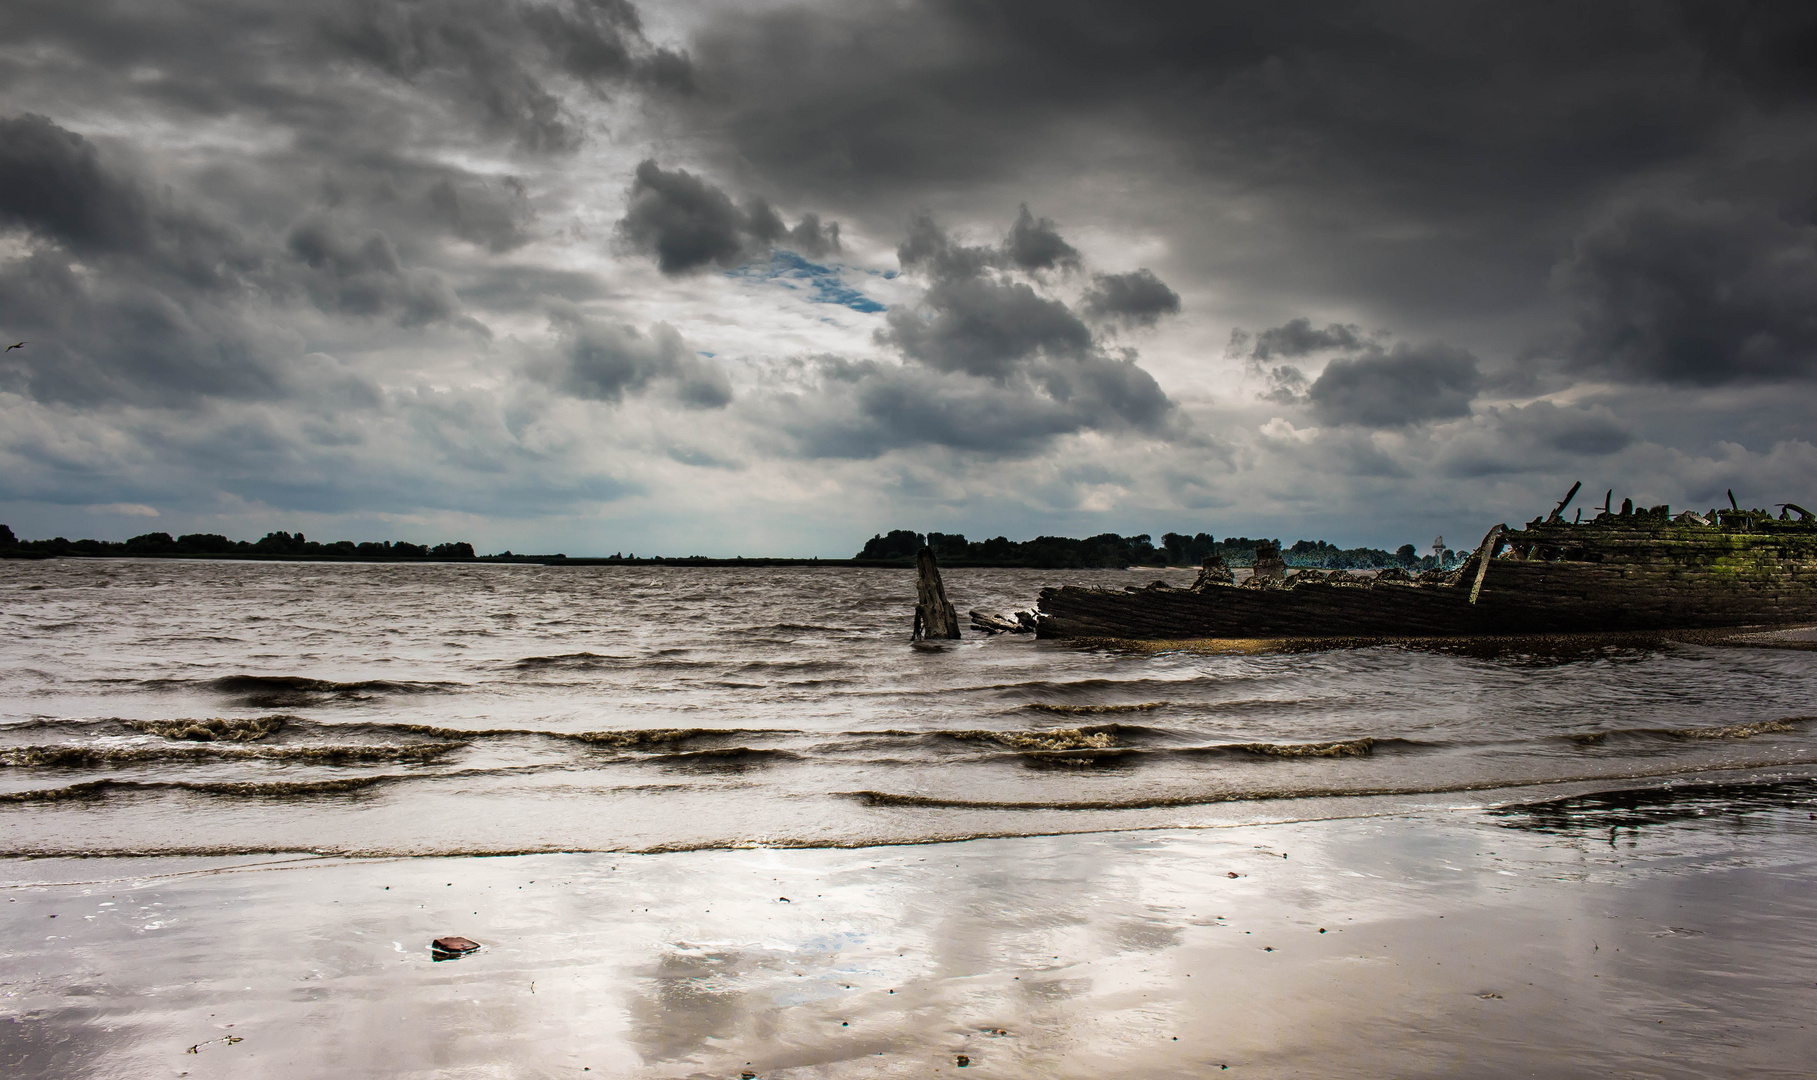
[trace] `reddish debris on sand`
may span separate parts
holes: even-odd
[[[432,943],[432,952],[449,956],[461,956],[477,950],[481,948],[480,944],[464,937],[456,936],[448,936],[435,939]]]

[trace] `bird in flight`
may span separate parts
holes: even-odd
[[[16,349],[23,348],[28,342],[22,341],[15,344],[9,345],[5,349],[0,351],[9,351]]]

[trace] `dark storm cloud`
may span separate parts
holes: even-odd
[[[39,214],[64,213],[70,241],[128,243],[135,220],[130,193],[160,189],[177,178],[167,171],[151,182],[133,177],[160,154],[158,143],[131,135],[136,123],[160,121],[169,129],[260,133],[253,143],[208,157],[192,148],[177,191],[245,234],[288,233],[302,217],[331,209],[347,231],[383,233],[405,263],[441,270],[464,256],[440,250],[443,238],[456,238],[494,255],[518,250],[537,235],[538,169],[590,137],[582,114],[627,91],[654,97],[687,92],[691,70],[685,55],[655,46],[645,36],[635,7],[620,0],[383,0],[287,6],[258,0],[145,6],[125,3],[72,5],[23,1],[0,8],[0,90],[89,116],[132,102],[134,122],[110,124],[113,170],[134,182],[98,189],[94,162],[69,161],[61,179],[46,179],[61,203],[39,201]],[[515,151],[523,175],[483,175],[453,163]],[[801,240],[825,248],[828,232],[810,227]],[[19,151],[43,150],[41,139]]]
[[[1257,362],[1278,358],[1298,358],[1326,350],[1354,351],[1366,348],[1372,343],[1355,325],[1329,324],[1322,330],[1313,327],[1309,319],[1300,316],[1280,326],[1263,330],[1255,336],[1250,357]],[[1233,336],[1233,344],[1240,348],[1248,339],[1240,334]]]
[[[1636,434],[1605,406],[1569,407],[1542,401],[1522,407],[1488,408],[1443,447],[1436,465],[1446,475],[1470,478],[1485,476],[1554,471],[1570,464],[1620,453],[1636,442]]]
[[[1794,219],[1763,209],[1725,203],[1655,204],[1627,207],[1580,236],[1571,254],[1558,268],[1556,284],[1577,318],[1578,335],[1567,356],[1572,367],[1582,373],[1642,381],[1708,386],[1739,381],[1774,381],[1817,375],[1817,230],[1806,211]]]
[[[1394,428],[1470,415],[1471,402],[1486,383],[1477,358],[1467,350],[1440,343],[1412,346],[1402,342],[1389,346],[1386,334],[1365,334],[1357,325],[1331,324],[1319,330],[1304,316],[1251,335],[1241,330],[1233,331],[1228,356],[1246,355],[1251,373],[1267,379],[1271,389],[1261,397],[1282,404],[1309,405],[1321,424]],[[1319,375],[1311,380],[1296,365],[1269,365],[1273,359],[1317,357],[1322,354],[1330,357]]]
[[[1374,4],[1353,0],[1285,4],[1087,3],[1082,0],[924,0],[902,4],[769,6],[725,13],[696,37],[700,115],[729,139],[722,152],[772,185],[876,227],[906,203],[968,188],[1069,190],[1117,223],[1180,239],[1168,275],[1221,275],[1242,299],[1316,296],[1400,327],[1494,319],[1509,327],[1536,327],[1553,309],[1547,273],[1612,190],[1666,173],[1695,174],[1704,190],[1745,189],[1763,161],[1801,161],[1807,205],[1814,157],[1795,126],[1817,103],[1810,42],[1817,39],[1817,14],[1806,5],[1735,5],[1686,0],[1607,4]],[[1759,149],[1738,133],[1767,123]]]
[[[1475,356],[1464,350],[1437,344],[1419,347],[1397,344],[1393,349],[1331,360],[1307,391],[1315,416],[1323,423],[1388,428],[1469,415],[1471,402],[1483,382]]]
[[[1038,294],[1030,284],[990,276],[982,272],[989,267],[1010,264],[1030,269],[1053,265],[1057,248],[1072,251],[1044,218],[1038,227],[1046,238],[1039,241],[1032,266],[1023,262],[1030,251],[1017,252],[1017,230],[1032,223],[1025,206],[1018,221],[1000,248],[976,247],[955,243],[929,216],[916,217],[897,255],[904,269],[921,272],[930,280],[919,310],[898,307],[887,314],[888,328],[878,333],[878,342],[896,347],[908,358],[943,371],[957,371],[1002,380],[1022,370],[1031,357],[1080,360],[1095,348],[1090,329],[1064,302]],[[1038,243],[1023,237],[1024,247],[1034,250]]]
[[[389,239],[375,232],[362,238],[343,234],[329,221],[318,218],[301,223],[287,238],[287,247],[311,272],[304,276],[304,285],[316,307],[325,312],[364,316],[385,316],[408,328],[455,319],[460,304],[452,289],[433,272],[405,269]]]
[[[1216,162],[1280,176],[1321,162],[1388,170],[1408,181],[1401,197],[1416,197],[1447,179],[1489,179],[1498,165],[1522,159],[1528,168],[1498,185],[1504,193],[1545,181],[1545,166],[1568,158],[1578,176],[1554,176],[1551,183],[1578,183],[1587,154],[1593,164],[1644,161],[1677,150],[1712,122],[1707,108],[1686,108],[1699,83],[1698,58],[1708,52],[1683,12],[1706,5],[1377,5],[1354,0],[1274,5],[1139,3],[1108,6],[1076,0],[929,1],[893,6],[756,8],[719,19],[699,37],[703,103],[730,113],[736,148],[755,163],[828,186],[888,184],[925,178],[981,179],[1028,166],[1031,157],[1088,169],[1091,147],[1059,136],[1074,119],[1107,120],[1129,135],[1165,133],[1182,167]],[[1621,99],[1595,103],[1592,94],[1544,94],[1560,78],[1573,78]]]
[[[755,199],[740,208],[724,190],[685,170],[664,171],[651,159],[638,165],[628,198],[625,217],[618,222],[619,235],[634,249],[654,255],[663,274],[680,275],[714,266],[731,269],[766,254],[772,245],[787,245],[806,255],[819,256],[839,249],[839,224],[822,225],[817,215],[807,214],[792,231],[767,203]]]
[[[102,170],[96,150],[84,137],[59,127],[45,117],[27,114],[12,118],[0,118],[0,223],[23,228],[83,251],[111,251],[141,246],[146,239],[148,211],[139,190]]]
[[[658,322],[646,334],[631,326],[587,317],[569,305],[553,309],[550,318],[559,338],[552,354],[532,362],[530,374],[551,386],[579,398],[615,403],[657,387],[667,387],[681,404],[691,408],[721,409],[733,400],[726,374],[715,364],[691,350],[672,326]]]
[[[1165,315],[1177,314],[1181,309],[1180,297],[1151,271],[1145,268],[1133,272],[1118,274],[1097,274],[1093,276],[1093,286],[1085,297],[1084,312],[1095,320],[1120,321],[1129,326],[1153,326]]]
[[[301,301],[326,314],[380,319],[409,329],[444,323],[484,331],[462,313],[453,291],[432,271],[406,266],[383,234],[348,235],[326,217],[303,220],[279,246],[175,203],[105,162],[86,137],[30,114],[0,121],[0,221],[31,239],[31,253],[0,264],[0,323],[33,344],[0,360],[0,384],[39,400],[90,403],[119,400],[150,404],[180,404],[204,397],[259,399],[338,390],[352,376],[302,362],[303,338],[284,321],[288,305]]]
[[[942,371],[956,371],[1003,380],[1022,369],[1029,358],[1080,359],[1092,349],[1092,336],[1082,321],[1062,302],[1038,295],[1027,283],[997,281],[982,276],[935,281],[922,297],[925,313],[896,307],[887,314],[888,330],[879,333],[879,342],[894,346],[911,359]]]
[[[1014,265],[1026,271],[1057,269],[1075,269],[1080,265],[1081,255],[1060,236],[1053,221],[1044,217],[1036,220],[1024,203],[1004,242],[1004,252]]]
[[[119,91],[199,114],[264,112],[292,124],[342,123],[342,137],[356,134],[363,121],[382,118],[390,104],[360,90],[350,73],[420,90],[480,130],[513,140],[528,151],[571,150],[585,135],[566,99],[568,81],[595,96],[626,86],[684,92],[693,84],[687,57],[649,44],[635,9],[623,0],[353,0],[327,4],[211,3],[141,5],[128,3],[68,4],[19,0],[0,13],[0,38],[54,46],[101,86],[120,80]]]

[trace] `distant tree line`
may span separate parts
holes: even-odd
[[[894,530],[872,537],[855,557],[863,561],[911,561],[921,546],[927,545],[941,563],[1046,568],[1118,568],[1136,565],[1197,567],[1209,556],[1219,556],[1232,566],[1253,565],[1258,540],[1239,536],[1219,540],[1207,533],[1165,533],[1158,547],[1147,533],[1126,537],[1111,532],[1083,539],[1043,536],[1021,543],[1002,537],[970,542],[961,534]],[[1402,545],[1396,552],[1364,547],[1341,549],[1323,540],[1301,540],[1281,551],[1288,566],[1327,569],[1379,569],[1399,567],[1415,571],[1435,568],[1440,562],[1431,555],[1419,556],[1412,544]],[[1455,560],[1455,552],[1445,551],[1447,565]]]
[[[443,543],[432,546],[401,541],[366,542],[338,541],[326,543],[307,540],[304,534],[275,531],[254,542],[231,540],[220,534],[187,534],[175,537],[165,532],[152,532],[117,542],[88,539],[70,540],[62,537],[28,541],[18,539],[9,527],[0,523],[0,550],[49,555],[123,556],[195,556],[218,555],[335,558],[333,557],[471,559],[477,557],[471,544],[464,541]]]

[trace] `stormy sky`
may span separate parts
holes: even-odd
[[[1492,524],[1541,514],[1572,484],[1678,508],[1817,500],[1817,8],[1787,3],[1195,3],[468,0],[10,2],[0,8],[0,337],[29,343],[0,359],[0,519],[25,536],[300,530],[317,539],[468,539],[484,550],[849,555],[873,532],[901,526],[982,536],[1196,531],[1386,545],[1473,542]]]

